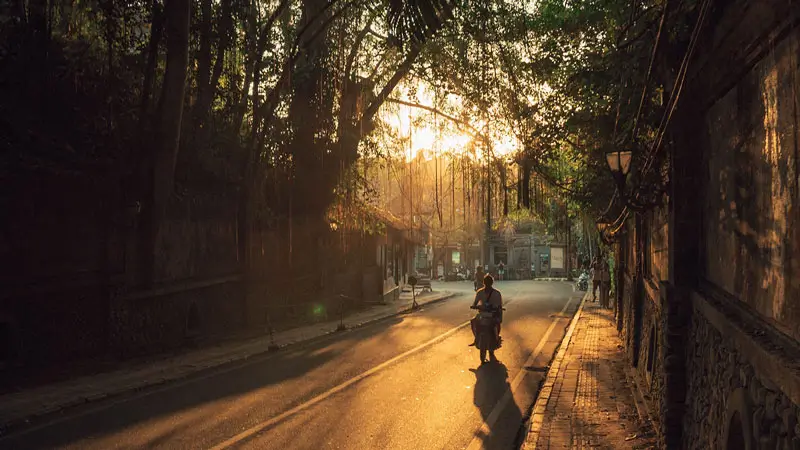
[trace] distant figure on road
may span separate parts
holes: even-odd
[[[501,260],[498,266],[499,281],[504,279],[505,269],[505,265]]]
[[[474,290],[476,291],[481,288],[485,274],[484,269],[482,266],[478,265],[476,268],[474,278]]]

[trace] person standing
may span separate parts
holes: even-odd
[[[592,281],[593,302],[597,302],[597,291],[600,286],[602,277],[601,271],[602,269],[599,256],[595,256],[591,263],[590,270]]]
[[[601,269],[600,288],[601,292],[600,297],[601,306],[607,308],[609,307],[610,279],[610,270],[608,262],[604,258],[600,265]]]
[[[483,266],[478,265],[476,268],[473,283],[474,281],[474,290],[477,291],[481,288],[485,274]]]

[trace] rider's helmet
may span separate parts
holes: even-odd
[[[488,287],[493,285],[494,278],[490,275],[492,274],[486,274],[483,279],[483,282],[484,286]]]

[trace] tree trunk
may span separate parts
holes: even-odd
[[[332,184],[336,179],[338,165],[327,168],[324,164],[325,138],[320,137],[333,120],[332,104],[334,89],[333,83],[328,82],[329,70],[325,61],[328,53],[327,32],[318,28],[325,25],[313,23],[325,6],[325,0],[303,0],[302,27],[307,28],[313,37],[318,32],[320,34],[313,41],[303,40],[295,69],[302,67],[303,71],[290,78],[294,95],[291,101],[289,115],[293,134],[290,150],[295,168],[294,178],[295,194],[294,210],[297,215],[314,215],[321,214],[330,202],[332,194]]]
[[[166,68],[160,101],[156,136],[152,155],[148,197],[143,210],[141,280],[144,286],[151,286],[154,280],[155,254],[157,236],[173,186],[176,158],[179,146],[188,61],[189,35],[191,7],[191,0],[165,0],[165,11],[167,42]]]
[[[257,56],[257,40],[258,42],[256,17],[254,13],[255,5],[251,3],[250,13],[247,17],[247,33],[249,37],[247,44],[247,53],[245,67],[245,78],[242,87],[241,95],[236,105],[232,126],[232,131],[238,135],[241,131],[242,126],[245,113],[247,109],[247,101],[249,93],[249,89],[255,68],[255,63]]]
[[[204,132],[200,133],[204,137],[209,135],[208,128],[206,123],[210,112],[211,105],[215,96],[218,83],[222,73],[224,62],[225,53],[230,45],[231,37],[232,19],[231,8],[232,0],[223,0],[219,28],[219,36],[213,68],[205,88],[198,91],[198,97],[195,109],[195,115],[196,127]],[[210,45],[208,51],[208,62],[210,65]],[[204,30],[210,32],[210,30]]]
[[[501,184],[503,199],[503,217],[507,217],[509,209],[508,196],[508,187],[507,172],[507,168],[506,164],[501,161],[499,161],[501,176],[502,177]]]
[[[211,89],[210,84],[211,56],[212,12],[212,4],[211,0],[200,0],[201,12],[201,20],[199,34],[200,47],[197,56],[197,96],[194,111],[195,121],[198,121],[202,112],[199,107],[201,99],[205,100],[210,94]]]
[[[531,208],[530,189],[530,167],[526,159],[521,167],[522,171],[522,204],[527,208]]]
[[[159,0],[153,0],[151,8],[151,34],[149,39],[147,60],[142,89],[142,93],[140,103],[140,136],[144,136],[148,123],[148,119],[150,111],[150,99],[152,92],[158,58],[158,49],[163,32],[163,13]]]
[[[32,108],[41,112],[46,111],[47,96],[45,92],[49,89],[48,64],[49,43],[48,10],[46,0],[30,0],[28,8],[28,32],[26,53],[28,66],[26,70],[27,75],[25,88],[29,98]]]
[[[572,270],[572,241],[571,222],[569,217],[569,213],[565,205],[566,215],[566,224],[567,228],[566,243],[566,250],[565,255],[566,259],[566,263],[565,265],[567,273],[567,281],[573,281]]]
[[[249,86],[255,76],[255,72],[259,70],[259,63],[266,48],[268,34],[271,29],[273,24],[288,6],[290,0],[282,0],[260,31],[258,31],[255,15],[249,15],[248,30],[251,37],[248,47],[248,55],[246,61],[245,78],[241,96],[238,104],[233,122],[233,130],[238,133],[241,129],[246,108],[248,95]],[[288,77],[287,66],[273,90],[277,94],[284,87],[285,81]],[[258,124],[254,119],[254,128],[258,128]],[[251,10],[256,9],[253,4]],[[260,115],[264,115],[263,111]],[[275,102],[277,105],[277,98]]]
[[[200,0],[199,48],[196,58],[196,74],[197,92],[192,110],[190,135],[184,137],[183,144],[179,150],[178,166],[180,179],[185,178],[191,169],[192,155],[197,155],[200,151],[200,146],[208,147],[207,133],[204,132],[206,109],[201,103],[207,102],[211,104],[209,99],[214,92],[210,85],[212,25],[212,7],[211,0]]]

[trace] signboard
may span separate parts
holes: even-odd
[[[551,247],[551,269],[564,269],[564,249],[557,247]]]
[[[455,251],[453,252],[452,253],[452,263],[457,265],[460,264],[460,253],[461,252]]]

